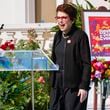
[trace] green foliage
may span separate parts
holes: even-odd
[[[31,93],[30,89],[31,87],[31,83],[26,82],[29,80],[30,80],[31,76],[30,76],[29,72],[1,72],[0,75],[0,103],[1,101],[0,106],[0,110],[24,110],[24,109],[26,105],[27,102],[28,104],[30,97],[31,99],[31,94],[29,93]]]
[[[48,72],[40,72],[37,74],[35,74],[35,78],[37,79],[41,76],[43,76],[45,80],[45,83],[44,84],[36,82],[38,81],[36,79],[35,81],[35,110],[48,110],[49,98],[49,88],[50,90],[49,83],[49,76]]]
[[[82,11],[85,10],[95,10],[96,8],[87,0],[85,0],[86,4],[86,6],[85,8],[82,4],[78,4],[80,3],[76,0],[77,6],[76,4],[77,12],[76,25],[77,27],[82,28]]]
[[[56,32],[60,29],[59,28],[57,24],[55,27],[54,25],[51,29],[51,32]]]
[[[3,71],[5,72],[0,72],[0,110],[30,110],[29,107],[33,108],[32,107],[32,101],[31,103],[32,97],[32,83],[31,72],[27,71],[15,72],[17,71],[7,71],[9,72]],[[49,91],[48,80],[48,73],[44,72],[38,73],[40,72],[34,72],[35,76],[34,75],[35,95],[35,110],[47,110],[48,105],[49,101],[49,94],[48,89]],[[38,42],[36,40],[36,33],[34,29],[30,29],[29,31],[28,29],[28,40],[21,40],[17,42],[15,50],[35,50],[39,48]],[[38,83],[37,80],[41,75],[46,79],[46,83],[42,84],[43,83]]]
[[[30,102],[32,97],[31,96],[32,91],[31,90],[31,72],[27,72],[26,71],[22,72],[1,72],[0,75],[0,110],[23,110],[28,109],[27,106]],[[34,80],[35,90],[35,109],[38,110],[47,110],[49,101],[49,79],[48,81],[49,74],[46,72],[35,72]],[[37,80],[40,76],[43,76],[46,81],[46,83],[42,84],[43,83],[38,83]]]
[[[33,40],[20,40],[16,45],[16,50],[37,50],[35,49],[39,48],[39,46],[37,42]]]
[[[36,40],[37,35],[35,30],[34,29],[30,29],[29,31],[28,29],[28,36],[27,34],[28,40],[22,40],[22,39],[18,41],[18,43],[16,45],[16,50],[35,50],[39,48],[38,42]]]

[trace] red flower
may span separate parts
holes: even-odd
[[[109,79],[110,78],[106,76],[110,76],[108,75],[109,73],[109,71],[106,71],[109,69],[110,71],[110,61],[106,61],[103,59],[98,59],[96,58],[92,60],[91,63],[92,66],[91,69],[92,67],[91,72],[91,80],[95,81],[94,80],[96,79],[101,80],[105,79]]]
[[[11,50],[14,50],[15,48],[14,44],[10,44],[9,47]]]
[[[4,44],[0,46],[1,49],[6,50],[7,46]]]
[[[0,46],[1,49],[6,50],[14,50],[15,48],[15,46],[13,40],[9,40],[11,41],[6,41],[5,43]]]
[[[38,82],[44,84],[45,82],[45,80],[43,76],[40,76],[37,81]]]

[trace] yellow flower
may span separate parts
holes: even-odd
[[[110,77],[110,69],[107,69],[105,72],[105,76],[108,77]]]
[[[94,68],[92,66],[91,68],[91,72],[93,73],[94,72]]]

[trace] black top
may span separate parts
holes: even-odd
[[[64,84],[63,85],[64,81],[63,83],[63,77],[64,73],[63,75],[64,70],[63,72],[64,68],[64,59],[65,55],[64,57],[65,53],[65,46],[66,38],[65,40],[62,36],[61,39],[60,43],[56,46],[55,50],[56,60],[56,64],[60,65],[59,66],[59,71],[57,72],[55,77],[56,77],[55,83],[55,87],[57,87],[62,88]]]
[[[91,60],[90,51],[89,42],[87,34],[83,31],[74,26],[73,25],[69,33],[67,34],[69,37],[68,39],[64,39],[66,40],[65,45],[65,47],[64,47],[62,39],[62,32],[59,30],[55,35],[53,44],[52,53],[52,60],[55,64],[59,63],[61,69],[62,67],[62,62],[65,62],[63,63],[64,69],[64,75],[63,80],[65,89],[66,88],[78,88],[88,90],[89,88],[91,72]],[[55,70],[53,74],[51,74],[51,83],[54,88],[55,84],[56,77],[56,72]],[[57,57],[56,54],[56,48],[58,48],[59,46],[59,51],[62,51],[61,53],[58,53]],[[65,50],[65,52],[63,54],[62,48],[66,49]],[[62,59],[57,59],[58,57],[62,58]],[[63,58],[65,59],[63,60],[62,60]],[[60,54],[62,55],[59,55]]]
[[[60,65],[59,66],[59,70],[63,70],[64,68],[64,59],[65,47],[64,49],[65,44],[65,40],[62,36],[61,39],[60,43],[56,46],[55,50],[56,60],[56,64]]]

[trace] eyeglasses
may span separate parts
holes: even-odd
[[[62,19],[60,20],[65,20],[69,17],[67,16],[56,16],[55,19],[57,20]]]

